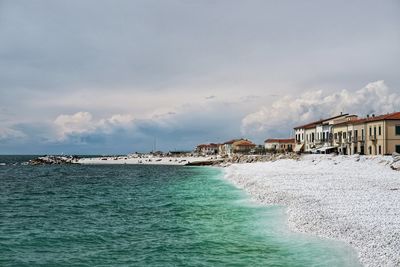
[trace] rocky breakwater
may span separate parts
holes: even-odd
[[[78,161],[78,157],[74,156],[42,156],[44,157],[39,157],[28,161],[27,165],[45,165],[64,164],[70,164],[77,163]]]
[[[278,160],[284,159],[288,159],[299,160],[301,156],[295,153],[285,153],[279,154],[269,153],[271,154],[259,155],[244,155],[238,154],[228,158],[223,159],[222,161],[217,164],[222,167],[227,167],[235,163],[248,163],[267,162],[272,162]]]

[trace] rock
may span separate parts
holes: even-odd
[[[397,162],[400,161],[400,154],[395,152],[392,154],[393,160],[393,162]]]
[[[395,161],[397,162],[394,162],[389,166],[394,170],[400,171],[400,161]]]
[[[63,164],[69,164],[76,163],[78,159],[78,157],[74,156],[42,156],[44,157],[39,157],[29,161],[27,164],[32,165],[44,165]]]

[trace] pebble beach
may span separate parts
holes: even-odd
[[[269,162],[245,164],[233,164],[225,169],[225,178],[239,188],[243,189],[257,202],[268,205],[283,205],[287,207],[288,223],[291,230],[299,232],[312,234],[325,238],[329,238],[342,241],[352,246],[358,251],[360,262],[365,266],[400,266],[400,172],[392,169],[393,158],[389,156],[372,157],[358,156],[304,155],[299,160],[285,159]]]

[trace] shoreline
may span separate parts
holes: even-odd
[[[82,158],[78,159],[75,163],[85,165],[100,165],[100,164],[104,165],[109,164],[109,165],[113,164],[118,165],[130,164],[139,165],[162,165],[183,166],[189,164],[193,164],[197,163],[219,161],[216,156],[214,157],[206,157],[192,156],[178,157],[144,156],[142,157],[106,157],[86,158]]]
[[[266,205],[278,205],[285,206],[288,217],[288,225],[291,230],[297,232],[311,234],[321,237],[342,241],[356,249],[361,263],[366,266],[400,266],[400,173],[389,168],[392,161],[391,157],[343,156],[317,155],[303,155],[300,160],[284,159],[272,162],[244,164],[234,164],[224,169],[224,178],[233,183],[237,187],[247,192],[256,202]]]
[[[298,155],[294,153],[288,153],[284,154],[277,154],[255,155],[235,155],[232,157],[223,157],[216,155],[202,156],[198,155],[194,156],[165,156],[143,155],[139,157],[123,156],[114,157],[110,156],[104,157],[80,158],[73,162],[74,163],[86,165],[87,164],[129,164],[152,165],[168,165],[207,166],[226,167],[236,163],[247,163],[268,162],[283,159],[299,159]]]

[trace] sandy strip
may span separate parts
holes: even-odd
[[[358,250],[360,261],[366,266],[400,266],[400,172],[388,168],[392,157],[356,157],[313,155],[308,155],[299,160],[279,160],[274,162],[243,164],[236,164],[227,168],[225,177],[238,187],[244,189],[254,198],[261,203],[286,205],[289,218],[289,226],[292,230],[307,233],[312,233],[322,237],[326,237],[344,241]]]
[[[90,158],[82,158],[77,161],[77,163],[82,164],[132,164],[155,165],[184,165],[190,162],[192,163],[195,162],[207,161],[212,160],[217,158],[215,157],[165,157],[149,156],[140,158],[138,157],[123,157],[112,157]]]

